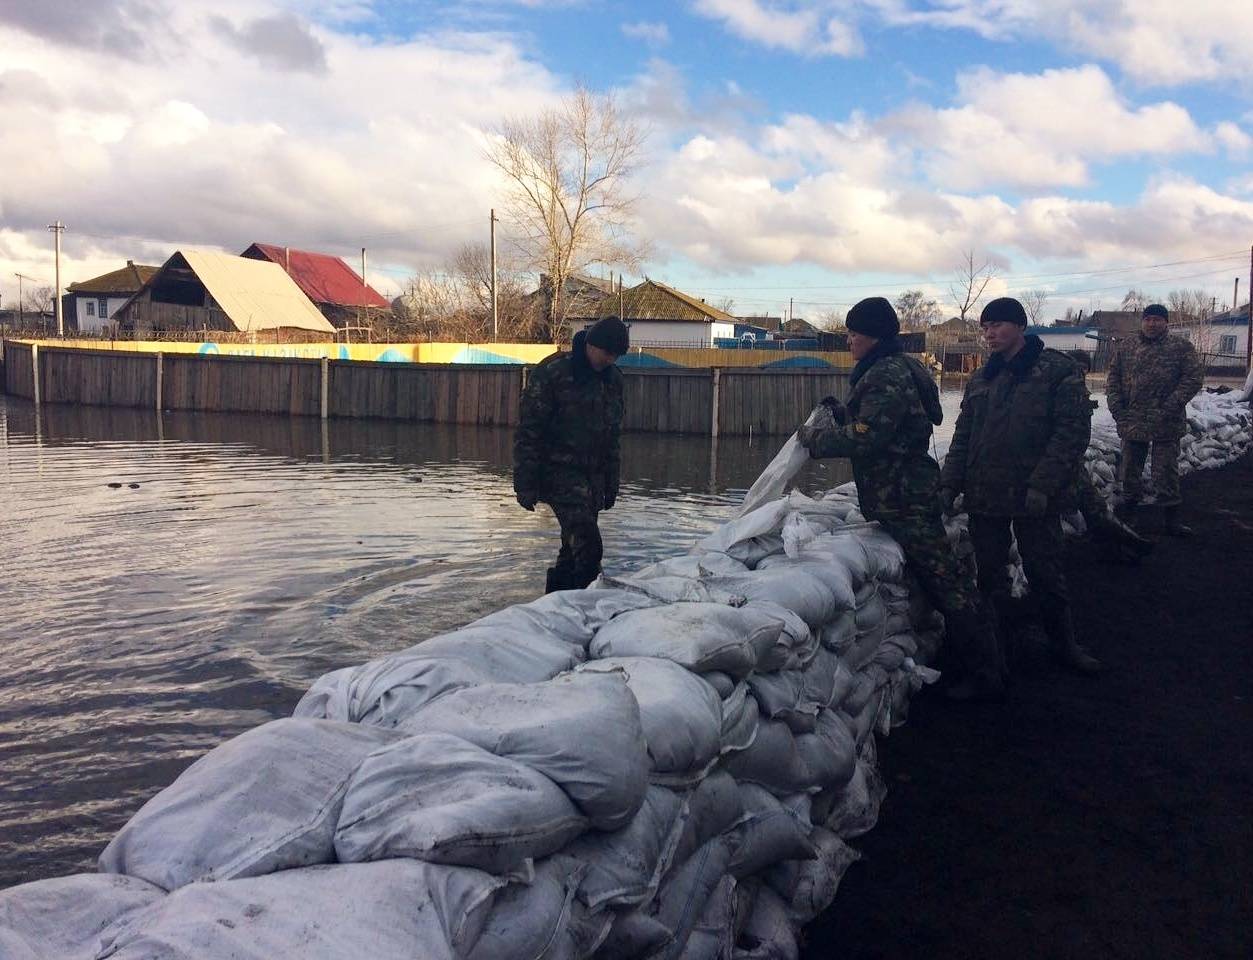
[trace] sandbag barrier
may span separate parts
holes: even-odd
[[[140,810],[101,854],[100,873],[49,879],[0,891],[0,955],[9,960],[134,958],[415,957],[466,960],[611,958],[793,958],[798,929],[829,905],[855,852],[848,842],[873,827],[885,789],[876,769],[877,738],[905,720],[912,692],[939,676],[929,667],[939,647],[943,621],[907,588],[899,547],[859,513],[851,484],[816,498],[782,491],[799,461],[793,439],[762,477],[769,496],[684,555],[619,578],[505,609],[449,634],[317,680],[290,717],[251,730],[206,754]],[[1200,396],[1189,407],[1188,466],[1218,466],[1249,446],[1249,411],[1231,398]],[[1098,421],[1088,463],[1108,464],[1108,430]]]

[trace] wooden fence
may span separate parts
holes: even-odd
[[[509,427],[518,423],[520,394],[530,369],[521,365],[423,364],[185,354],[142,354],[41,346],[11,341],[4,344],[4,392],[40,402],[156,409],[379,419]],[[737,368],[641,368],[624,370],[627,431],[708,435],[784,435],[791,432],[822,396],[847,396],[848,372],[819,368],[763,369]]]

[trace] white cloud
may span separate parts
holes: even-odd
[[[1246,155],[1253,146],[1253,138],[1239,126],[1231,122],[1226,121],[1218,123],[1214,130],[1215,140],[1231,155],[1238,157]]]
[[[621,28],[624,35],[631,38],[640,40],[651,46],[662,46],[668,44],[671,39],[669,28],[665,22],[639,21],[635,22],[622,24]]]
[[[722,23],[729,31],[742,38],[770,48],[786,50],[806,56],[834,55],[847,57],[860,54],[865,48],[855,23],[831,15],[828,3],[765,3],[760,0],[695,0],[694,8],[697,13]]]

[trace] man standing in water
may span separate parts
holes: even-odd
[[[974,578],[954,557],[945,535],[938,498],[940,470],[928,451],[933,426],[943,421],[937,386],[922,364],[902,352],[897,314],[886,298],[874,297],[859,302],[849,311],[846,321],[850,349],[855,359],[847,408],[836,408],[837,424],[831,428],[802,427],[797,436],[815,458],[842,457],[851,459],[862,515],[879,522],[900,545],[908,565],[932,604],[945,615],[946,631],[959,659],[960,680],[946,691],[952,699],[998,699],[1004,694],[1003,663],[993,624],[981,602]]]
[[[1016,537],[1027,579],[1054,656],[1065,666],[1079,673],[1096,673],[1102,665],[1077,643],[1065,575],[1061,514],[1076,507],[1076,480],[1090,437],[1090,406],[1082,367],[1063,353],[1046,348],[1039,336],[1026,336],[1027,315],[1019,300],[998,297],[984,308],[980,323],[992,357],[969,381],[942,474],[942,503],[950,513],[959,494],[963,494],[976,556],[980,589],[1005,621],[1008,614],[1011,584],[1007,571],[1011,538]]]
[[[1190,341],[1168,333],[1168,310],[1160,304],[1151,304],[1143,312],[1141,334],[1120,347],[1109,369],[1106,400],[1116,424],[1122,447],[1120,467],[1123,500],[1120,512],[1130,514],[1139,506],[1143,491],[1143,471],[1151,450],[1151,472],[1157,504],[1164,508],[1164,531],[1171,536],[1188,536],[1192,531],[1178,520],[1182,503],[1178,470],[1180,440],[1186,430],[1186,403],[1202,388],[1204,368]]]
[[[599,512],[615,505],[619,484],[619,441],[623,412],[623,380],[614,362],[629,350],[628,328],[617,316],[609,316],[574,336],[571,350],[549,356],[531,373],[521,399],[520,420],[514,442],[514,487],[518,504],[531,511],[539,501],[551,505],[561,527],[561,548],[556,564],[547,571],[546,592],[584,588],[599,575],[603,549],[598,523]]]

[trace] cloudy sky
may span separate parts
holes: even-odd
[[[792,297],[798,316],[844,308],[863,296],[922,286],[944,301],[951,271],[967,249],[1000,264],[999,290],[1049,289],[1052,309],[1116,305],[1130,285],[1156,293],[1198,286],[1229,302],[1234,276],[1248,274],[1253,231],[1253,60],[1244,48],[1253,31],[1253,5],[1216,0],[638,0],[462,0],[450,3],[397,0],[0,0],[0,293],[6,306],[17,296],[15,272],[52,282],[51,222],[65,221],[63,284],[117,268],[127,259],[157,264],[180,245],[239,251],[255,240],[338,253],[352,262],[369,247],[372,283],[391,293],[415,270],[436,268],[458,244],[486,237],[488,208],[503,206],[503,189],[482,157],[486,137],[499,121],[550,106],[577,83],[614,94],[649,129],[636,230],[653,245],[647,273],[711,299],[734,298],[737,312],[781,311]]]

